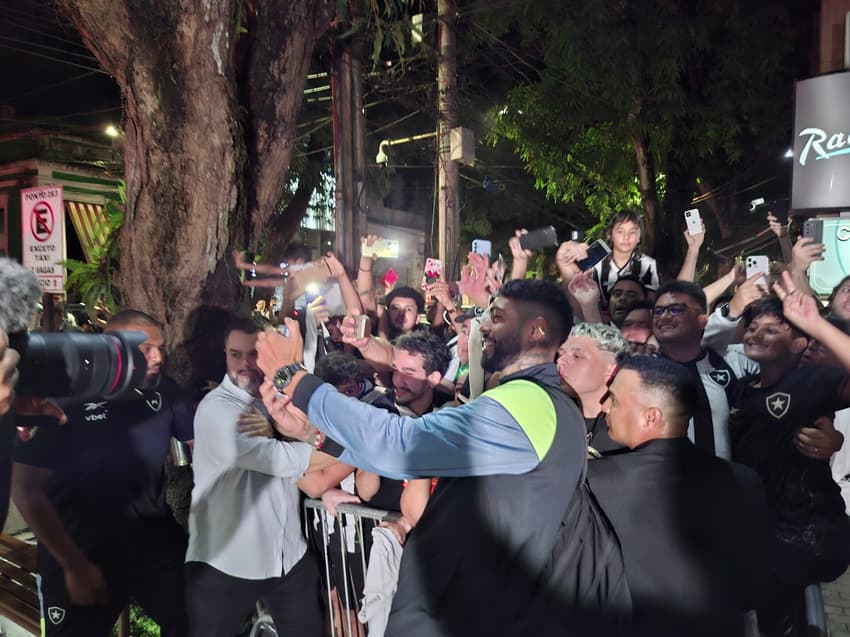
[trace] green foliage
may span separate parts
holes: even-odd
[[[633,139],[646,140],[656,171],[664,173],[675,163],[695,167],[718,161],[731,166],[761,138],[782,137],[788,120],[788,108],[778,108],[775,96],[790,91],[790,80],[780,72],[786,63],[794,36],[787,6],[749,0],[683,3],[677,0],[550,2],[546,0],[529,0],[514,7],[514,14],[494,16],[491,28],[521,39],[524,53],[542,61],[538,77],[523,82],[508,92],[504,101],[490,112],[495,122],[491,143],[497,135],[509,138],[539,187],[552,201],[583,202],[602,224],[609,211],[639,203],[635,182],[637,167]]]
[[[130,637],[160,637],[160,628],[154,620],[146,616],[142,610],[135,605],[130,605],[130,629],[129,631]],[[118,633],[117,626],[113,628],[112,637],[117,637]]]
[[[119,232],[124,220],[125,191],[123,183],[119,186],[118,201],[110,199],[104,207],[105,220],[94,228],[94,236],[105,236],[104,243],[91,247],[91,261],[81,261],[73,259],[67,259],[64,264],[68,271],[66,283],[66,292],[75,295],[84,303],[92,321],[96,323],[95,313],[97,308],[103,308],[108,315],[114,314],[119,304],[117,291],[113,284],[118,269],[119,247]]]

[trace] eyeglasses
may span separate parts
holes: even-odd
[[[657,305],[652,308],[652,314],[657,317],[661,317],[666,311],[672,316],[678,316],[690,310],[699,312],[702,310],[688,306],[684,303],[675,303],[664,306],[659,306]]]

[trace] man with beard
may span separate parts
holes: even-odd
[[[501,373],[500,384],[467,404],[412,418],[392,415],[343,396],[299,367],[301,340],[292,323],[288,337],[268,332],[258,341],[259,365],[268,378],[261,391],[279,430],[306,441],[324,436],[324,450],[367,470],[401,479],[429,475],[441,478],[403,553],[399,582],[386,633],[392,636],[528,635],[581,634],[614,635],[629,604],[620,553],[610,528],[587,492],[583,478],[586,460],[585,425],[576,405],[561,389],[553,357],[571,327],[571,310],[565,295],[554,283],[538,280],[511,280],[501,288],[481,329],[484,341],[483,364],[487,370]],[[352,331],[354,320],[349,316],[345,328]]]
[[[643,284],[634,276],[623,276],[619,278],[611,289],[608,308],[611,322],[619,328],[622,327],[629,306],[635,302],[647,300],[647,291]]]
[[[145,388],[136,388],[134,399],[59,403],[67,416],[67,425],[40,425],[31,439],[16,442],[12,497],[37,539],[43,634],[50,636],[106,637],[131,596],[160,626],[163,637],[183,637],[186,633],[185,605],[183,601],[183,562],[187,538],[165,501],[164,463],[172,436],[185,441],[192,439],[192,411],[174,382],[160,374],[164,341],[158,322],[143,312],[127,310],[114,315],[105,330],[143,332],[147,338],[140,346],[148,364]]]
[[[189,520],[190,540],[186,558],[186,595],[191,637],[233,637],[259,598],[263,600],[277,625],[294,634],[307,637],[322,635],[318,572],[300,529],[298,481],[308,469],[313,449],[309,444],[283,442],[270,437],[252,436],[237,429],[241,414],[265,412],[258,392],[263,376],[257,365],[256,341],[259,328],[251,319],[234,319],[225,334],[226,374],[220,385],[200,401],[195,418],[196,433],[193,464],[195,482]]]

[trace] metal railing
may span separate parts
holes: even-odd
[[[344,518],[345,514],[352,516],[355,530],[355,546],[360,547],[358,551],[363,573],[366,573],[367,561],[363,524],[363,520],[372,520],[377,523],[384,521],[395,521],[400,517],[400,513],[383,510],[357,504],[343,503],[336,506],[336,519],[339,527],[338,540],[340,542],[341,568],[347,580],[337,585],[337,595],[342,587],[344,599],[344,622],[340,619],[340,626],[345,628],[344,635],[350,636],[354,635],[350,610],[354,601],[354,606],[359,606],[359,599],[351,600],[349,581],[350,573]],[[337,637],[336,624],[334,620],[334,604],[332,600],[332,585],[331,562],[328,550],[330,538],[327,522],[328,512],[321,500],[305,499],[304,504],[305,513],[304,517],[305,533],[309,538],[310,534],[309,526],[312,522],[312,516],[307,515],[310,510],[317,512],[320,520],[323,559],[331,637]]]

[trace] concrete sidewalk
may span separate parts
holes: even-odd
[[[827,623],[830,637],[850,637],[850,570],[832,583],[822,585],[824,604],[827,617]]]

